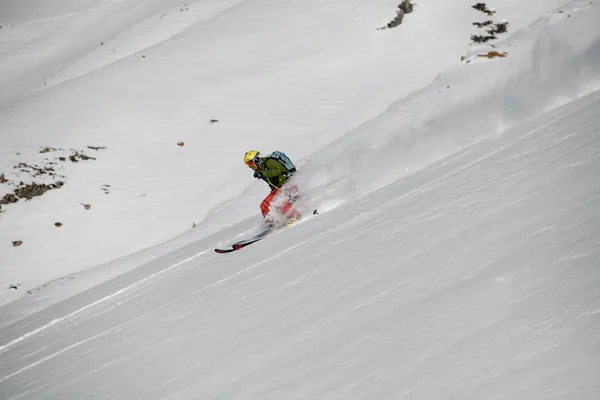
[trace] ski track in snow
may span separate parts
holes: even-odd
[[[85,306],[62,317],[54,319],[50,322],[13,340],[5,345],[0,346],[0,354],[13,346],[34,335],[38,334],[51,327],[64,321],[74,317],[105,302],[109,301],[140,286],[151,282],[156,278],[168,272],[171,272],[179,267],[184,266],[191,261],[208,252],[208,250],[205,250],[199,253],[167,267],[160,271],[146,277],[96,301]]]
[[[118,327],[114,329],[110,329],[101,333],[92,336],[68,346],[50,355],[44,357],[24,367],[19,370],[0,378],[0,383],[30,369],[39,365],[56,357],[77,347],[99,338],[108,334],[114,332],[118,331]],[[41,327],[44,328],[26,336],[28,337],[40,332],[50,326]],[[61,319],[54,321],[59,322],[63,320],[72,316],[72,314]],[[35,355],[35,352],[27,355],[28,356]],[[17,343],[9,344],[10,346]],[[25,336],[22,340],[26,338]],[[0,353],[2,350],[0,348]]]
[[[140,290],[144,286],[153,283],[157,278],[166,273],[172,273],[178,268],[187,266],[189,263],[197,258],[211,252],[205,249],[204,251],[180,261],[148,276],[106,296],[74,311],[62,317],[54,319],[48,323],[36,329],[26,333],[4,345],[0,346],[0,354],[11,348],[13,346],[33,336],[41,333],[48,328],[75,317],[106,302],[114,300],[119,296],[124,295],[133,290]],[[279,253],[247,267],[193,292],[195,294],[220,285],[261,265],[274,260],[282,256],[288,252],[302,246],[310,240],[307,240],[290,247]],[[6,377],[0,380],[1,383]]]

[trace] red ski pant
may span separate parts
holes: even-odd
[[[266,197],[261,203],[260,206],[263,217],[264,217],[274,208],[281,212],[283,214],[292,219],[300,216],[297,210],[293,207],[291,202],[287,195],[281,190],[275,187]]]

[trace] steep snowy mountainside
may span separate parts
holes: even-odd
[[[307,202],[324,211],[241,251],[221,256],[212,249],[253,233],[260,219],[255,208],[268,189],[255,185],[215,207],[198,227],[142,252],[43,285],[0,309],[0,397],[8,399],[258,399],[494,399],[595,400],[600,392],[600,179],[600,25],[600,3],[576,0],[490,47],[473,45],[462,64],[451,67],[427,87],[412,94],[399,91],[391,104],[371,119],[344,113],[359,108],[359,99],[325,86],[341,111],[317,118],[325,125],[361,124],[358,128],[331,135],[329,145],[306,144],[314,133],[283,138],[281,144],[305,146],[297,179]],[[29,203],[17,203],[0,216],[0,246],[16,233],[29,235],[19,248],[0,247],[1,279],[18,277],[26,270],[40,280],[89,260],[89,266],[116,252],[115,239],[144,243],[161,238],[151,226],[169,226],[168,213],[160,208],[183,191],[176,181],[164,181],[152,191],[144,190],[154,179],[171,177],[172,165],[194,167],[183,152],[205,142],[179,138],[186,143],[164,153],[140,154],[159,142],[170,143],[176,136],[136,136],[133,128],[97,154],[96,162],[72,164],[67,185]],[[150,49],[142,61],[129,57],[29,97],[0,116],[0,124],[16,127],[25,104],[40,112],[59,93],[66,103],[46,107],[81,107],[71,117],[104,122],[66,94],[127,114],[106,101],[115,92],[123,95],[118,106],[138,112],[152,110],[157,123],[194,104],[194,84],[180,102],[169,104],[177,91],[157,81],[166,98],[144,98],[145,105],[128,104],[136,96],[120,86],[148,95],[139,85],[162,68],[170,73],[191,55],[177,52],[198,31],[246,16],[261,17],[260,7],[276,3],[258,0],[245,2]],[[274,90],[285,80],[271,68],[273,57],[264,66],[254,59],[225,73],[235,81],[222,87],[236,93],[237,107],[271,106],[283,115],[284,105],[266,96],[244,104],[244,88],[259,88],[259,77]],[[283,91],[277,99],[305,105],[304,113],[324,103],[307,74],[295,91]],[[274,132],[256,132],[253,138],[238,135],[222,116],[204,128],[225,141],[275,138]],[[116,182],[98,199],[90,189],[91,210],[81,208],[80,189],[91,183],[83,177],[104,183],[110,169]],[[38,225],[51,204],[59,211],[64,204],[76,204],[78,213],[57,215],[66,225],[45,231]],[[120,149],[126,157],[117,161],[109,149],[129,146],[131,141],[141,146]],[[193,74],[184,68],[170,82],[183,88],[182,78]],[[290,53],[281,53],[281,71],[303,72],[283,62]],[[491,59],[476,56],[493,49],[507,56]],[[143,207],[152,220],[145,224],[135,219],[141,212]],[[203,153],[203,163],[214,161],[219,152]],[[228,183],[206,180],[201,190]],[[189,186],[200,184],[181,168]],[[358,72],[373,71],[374,66],[353,67]],[[241,48],[249,43],[230,32]],[[118,181],[116,163],[127,178]],[[395,31],[377,31],[390,40]],[[404,32],[415,27],[407,16]],[[181,203],[172,202],[183,212],[192,212]],[[299,5],[293,2],[277,2],[278,7]],[[26,129],[40,123],[31,116]],[[133,221],[138,231],[123,229]],[[94,225],[74,225],[94,219]],[[143,62],[158,59],[156,66]]]
[[[347,198],[388,184],[476,142],[491,138],[500,140],[505,130],[592,91],[600,87],[600,9],[597,4],[584,1],[576,1],[570,6],[549,14],[507,40],[496,44],[493,49],[508,53],[505,58],[490,61],[486,58],[474,58],[475,54],[489,51],[482,46],[467,54],[468,64],[453,67],[438,77],[431,85],[392,104],[385,112],[311,156],[304,171],[302,186],[313,187],[317,202],[321,195],[330,200],[336,197],[341,201]],[[375,177],[373,166],[374,160],[378,160]]]
[[[2,11],[2,15],[3,22],[8,22],[13,24],[24,22],[35,22],[40,20],[44,20],[67,17],[74,14],[78,14],[87,11],[99,1],[95,0],[22,0],[18,1],[8,0],[0,0],[0,8]]]
[[[25,97],[30,96],[116,61],[168,38],[176,34],[205,15],[211,15],[202,1],[199,13],[179,13],[181,2],[172,0],[127,2],[67,1],[61,0],[48,2],[38,0],[14,1],[2,0],[0,4],[0,24],[4,25],[0,37],[0,52],[2,59],[0,66],[1,85],[0,106],[6,107]],[[172,28],[175,24],[174,17],[165,21],[158,28],[155,23],[149,26],[147,20],[170,11],[180,25],[178,30]],[[222,2],[226,6],[228,1]]]
[[[388,186],[345,203],[332,211],[288,229],[238,253],[223,257],[210,251],[211,240],[203,239],[0,332],[0,387],[7,398],[174,399],[219,398],[279,399],[292,396],[302,399],[457,399],[507,398],[592,400],[600,390],[599,326],[600,294],[600,242],[600,186],[596,177],[600,174],[600,90],[507,130],[500,140],[483,140]]]
[[[429,83],[440,71],[458,62],[468,44],[473,22],[482,16],[464,1],[422,1],[397,29],[377,30],[393,17],[397,4],[389,1],[342,0],[330,1],[199,1],[182,4],[169,1],[148,0],[142,1],[62,2],[54,8],[43,6],[29,17],[22,7],[0,15],[0,91],[3,95],[0,116],[0,172],[5,171],[9,184],[0,184],[0,196],[33,178],[12,167],[53,162],[65,186],[34,199],[4,206],[0,219],[0,251],[3,281],[20,288],[2,291],[2,304],[49,280],[80,271],[173,238],[203,218],[210,208],[236,196],[251,184],[253,188],[218,222],[203,225],[194,235],[207,235],[258,213],[257,198],[265,195],[239,159],[250,148],[287,151],[297,162],[382,112],[391,102]],[[510,32],[516,31],[564,1],[505,1],[497,15],[511,19]],[[57,161],[81,150],[96,159],[75,163]],[[35,0],[18,4],[35,10]],[[97,152],[87,147],[107,147]]]
[[[485,139],[502,140],[505,130],[588,93],[600,87],[600,26],[595,23],[600,17],[600,10],[596,5],[583,1],[579,1],[549,14],[505,41],[496,44],[494,48],[508,54],[505,58],[493,60],[475,57],[479,53],[487,53],[492,47],[478,46],[466,55],[466,63],[451,68],[442,74],[430,85],[393,103],[385,112],[342,137],[304,161],[300,172],[296,177],[297,182],[310,197],[310,204],[321,209],[331,208],[353,197],[389,184],[457,151]],[[209,220],[228,220],[229,210],[250,194],[244,192],[243,197],[233,199],[227,207],[220,207],[208,216]],[[253,201],[260,201],[260,194],[256,194]]]

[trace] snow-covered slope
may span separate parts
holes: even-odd
[[[548,14],[494,48],[508,57],[490,60],[471,57],[483,47],[465,54],[467,63],[452,67],[423,90],[399,98],[377,116],[361,124],[311,155],[308,143],[298,180],[306,195],[305,207],[316,205],[325,211],[239,252],[224,256],[211,251],[216,245],[250,235],[259,220],[252,209],[264,193],[255,187],[213,209],[200,226],[166,243],[50,285],[1,309],[0,352],[0,391],[2,398],[179,399],[198,398],[297,399],[483,399],[506,398],[545,399],[595,399],[600,391],[600,220],[600,25],[600,6],[585,0]],[[267,3],[258,1],[239,5],[246,14]],[[34,313],[57,299],[79,291],[77,295]],[[292,139],[287,144],[303,143],[308,136]],[[66,193],[68,186],[51,194]]]
[[[484,141],[396,183],[287,230],[229,257],[210,252],[211,240],[203,240],[2,331],[0,386],[5,398],[176,399],[199,398],[422,399],[461,398],[594,399],[600,390],[600,318],[600,271],[597,267],[600,256],[600,187],[596,178],[600,172],[600,92],[595,92],[506,132],[499,141]]]
[[[212,208],[234,197],[211,222],[201,225],[192,237],[206,236],[255,214],[264,189],[241,163],[241,155],[250,148],[285,151],[298,162],[384,111],[393,101],[429,83],[437,74],[466,56],[470,34],[478,31],[471,22],[489,19],[462,0],[420,2],[397,29],[377,30],[394,16],[397,3],[389,0],[293,0],[199,1],[184,3],[166,0],[79,2],[68,0],[0,1],[0,170],[10,182],[0,185],[0,196],[33,179],[14,165],[51,166],[66,185],[30,201],[2,206],[0,238],[1,305],[48,281],[98,265],[164,241],[186,231]],[[515,32],[565,1],[553,0],[510,1],[499,4],[494,20],[509,19],[509,32]],[[334,174],[321,176],[327,184],[356,159],[356,151],[339,154],[340,161],[330,159],[334,152],[327,150],[309,164],[314,166],[309,178],[331,161]],[[97,160],[73,163],[67,158],[80,149]],[[380,186],[398,177],[397,173],[372,181]],[[331,196],[335,203],[349,197],[347,190]],[[354,176],[355,167],[342,172]],[[23,245],[13,248],[12,242],[21,240]],[[409,111],[418,118],[423,110]],[[438,157],[452,150],[445,147]],[[87,146],[107,148],[93,151]],[[309,182],[306,189],[320,185]],[[44,181],[46,175],[34,179]]]

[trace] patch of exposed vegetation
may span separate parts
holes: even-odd
[[[0,198],[0,205],[3,205],[15,203],[20,199],[18,197],[11,193],[7,193],[9,194],[5,194],[1,200]]]
[[[478,54],[477,57],[482,58],[486,58],[490,59],[497,58],[504,58],[509,54],[506,52],[501,53],[497,51],[491,51],[482,54]],[[465,61],[465,56],[461,57],[461,61]],[[466,63],[472,62],[471,61],[471,60],[466,61]]]
[[[20,163],[13,167],[13,169],[18,169],[22,172],[24,172],[34,176],[46,175],[55,176],[56,172],[53,167],[48,166],[44,166],[40,167],[36,165],[29,165],[25,163]]]
[[[399,26],[403,21],[404,15],[413,12],[414,5],[408,0],[403,0],[398,6],[397,14],[396,14],[395,18],[390,21],[385,27],[379,28],[381,30],[388,28],[389,29]]]
[[[481,43],[486,43],[491,40],[497,39],[497,37],[493,35],[471,35],[471,40],[472,42],[480,44]]]
[[[409,1],[411,0],[403,0],[401,4],[398,6],[400,10],[404,12],[406,14],[410,13],[413,11],[414,5]]]
[[[58,181],[52,184],[39,184],[34,182],[30,184],[26,184],[14,190],[14,193],[9,193],[4,195],[4,197],[0,200],[0,204],[10,204],[15,203],[21,199],[29,200],[35,197],[43,195],[46,192],[50,190],[62,187],[65,183],[61,181]]]
[[[494,10],[488,9],[487,5],[484,3],[476,3],[476,4],[472,6],[472,8],[485,13],[490,16],[492,16],[495,12]]]
[[[473,22],[473,25],[481,29],[484,28],[489,28],[485,31],[490,35],[494,35],[506,33],[508,28],[508,22],[505,22],[494,24],[492,20],[487,20],[489,21],[479,22]]]
[[[484,54],[479,54],[478,57],[485,57],[489,59],[496,58],[496,57],[503,58],[507,56],[509,54],[506,52],[501,53],[497,51],[489,51],[488,53]]]
[[[0,200],[0,204],[6,205],[15,203],[22,199],[30,200],[31,198],[43,195],[43,194],[49,190],[59,188],[63,186],[65,182],[59,181],[51,184],[39,183],[34,182],[29,184],[25,184],[21,182],[19,187],[15,189],[13,193],[8,193],[3,196]]]
[[[477,27],[478,28],[483,28],[488,26],[494,23],[493,22],[492,20],[491,20],[487,20],[489,21],[479,22],[473,22],[473,25]]]
[[[508,22],[501,22],[503,23],[493,24],[492,26],[487,32],[492,35],[501,34],[506,33],[507,31],[508,26]]]
[[[486,34],[475,34],[471,35],[471,42],[478,44],[486,43],[490,41],[498,39],[498,35],[502,34],[507,33],[508,29],[508,22],[505,21],[500,23],[496,23],[492,20],[486,20],[482,22],[473,22],[473,25],[480,29],[485,29]],[[485,3],[477,3],[471,7],[486,14],[492,17],[495,13],[495,10],[489,9]],[[488,56],[484,54],[483,56]]]
[[[35,197],[41,196],[48,191],[62,187],[64,183],[65,176],[59,173],[56,160],[63,161],[69,160],[74,163],[96,159],[87,155],[83,151],[71,150],[67,151],[63,149],[48,147],[43,147],[38,153],[45,155],[52,152],[62,153],[60,156],[52,158],[47,157],[43,159],[41,165],[20,162],[13,167],[13,171],[11,179],[7,178],[4,173],[0,174],[0,184],[8,184],[16,187],[12,193],[6,193],[0,200],[0,205],[12,204],[17,202],[22,199],[29,200]],[[11,182],[19,178],[23,173],[35,179],[33,182],[27,184],[21,181],[19,183]],[[86,146],[90,149],[98,151],[107,148],[99,146]],[[45,176],[45,182],[34,178],[41,178]]]
[[[69,160],[73,162],[79,162],[79,160],[96,160],[96,158],[88,156],[82,152],[76,151],[71,155],[69,156]]]

